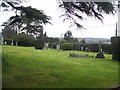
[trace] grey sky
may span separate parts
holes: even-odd
[[[63,23],[62,18],[59,18],[59,17],[61,13],[60,12],[60,8],[59,10],[58,5],[56,1],[57,0],[31,0],[27,3],[24,3],[25,6],[30,6],[30,5],[34,8],[36,8],[40,10],[44,10],[44,12],[48,15],[52,17],[52,21],[51,21],[53,25],[45,25],[44,27],[44,31],[46,31],[48,36],[53,37],[61,37],[62,34],[62,37],[64,33],[68,30],[72,31],[74,37],[88,37],[105,38],[109,38],[115,35],[115,27],[116,27],[115,23],[116,23],[118,19],[117,15],[113,16],[112,15],[108,15],[106,16],[105,14],[105,19],[102,21],[105,23],[102,23],[98,20],[93,18],[87,17],[85,18],[88,19],[83,21],[79,21],[86,29],[87,30],[82,29],[76,30],[76,28],[72,27],[73,28],[69,28],[70,24],[67,22]],[[8,18],[12,13],[3,13],[0,17],[4,18],[4,20]]]

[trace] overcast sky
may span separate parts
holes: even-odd
[[[72,31],[73,37],[83,37],[81,38],[87,37],[104,38],[112,38],[110,37],[115,36],[115,31],[116,25],[115,25],[118,19],[117,15],[114,16],[110,15],[105,16],[104,21],[103,19],[103,23],[102,23],[98,20],[93,18],[87,17],[86,16],[86,20],[82,21],[78,21],[86,28],[86,30],[82,29],[76,30],[76,28],[75,27],[69,28],[70,24],[67,22],[63,23],[62,18],[59,18],[60,14],[61,16],[60,9],[59,10],[58,5],[56,1],[57,0],[31,0],[27,3],[26,3],[22,5],[29,6],[33,6],[31,7],[36,8],[40,10],[44,10],[45,14],[47,14],[47,15],[52,17],[52,21],[50,22],[54,25],[45,25],[44,27],[44,31],[46,31],[48,36],[51,37],[60,37],[62,36],[63,38],[63,34],[68,30]],[[5,13],[0,14],[0,16],[2,19],[2,21],[0,21],[0,24],[4,21],[8,19],[13,13],[7,12],[8,13],[3,12]]]

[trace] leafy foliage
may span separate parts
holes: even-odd
[[[43,39],[39,39],[34,41],[34,45],[35,49],[43,49],[44,45],[44,40]]]
[[[82,43],[86,43],[85,39],[83,39],[79,42]]]
[[[74,45],[71,43],[62,43],[61,45],[61,49],[64,50],[73,50],[74,49]]]
[[[17,31],[13,29],[11,28],[13,27],[7,26],[2,30],[2,35],[4,39],[11,39],[15,36],[17,35]]]
[[[72,32],[68,30],[64,35],[64,39],[66,40],[70,40],[72,37]]]
[[[15,38],[14,36],[14,40],[18,42],[18,46],[33,46],[33,43],[35,39],[33,36],[25,34],[26,33],[20,33],[22,34],[18,34]]]
[[[77,38],[73,38],[72,32],[68,30],[64,35],[64,40],[61,40],[61,43],[77,43],[78,41],[78,39]]]
[[[88,16],[92,16],[102,21],[104,17],[103,18],[103,14],[112,14],[116,13],[114,11],[115,9],[111,2],[78,2],[74,0],[74,2],[64,2],[64,0],[57,0],[59,4],[59,7],[63,10],[64,14],[61,16],[63,16],[67,17],[63,20],[69,19],[71,23],[72,23],[78,27],[79,28],[83,28],[83,27],[76,19],[76,18],[80,20],[86,19],[80,14],[82,13],[87,15]]]
[[[52,17],[48,16],[45,14],[44,13],[42,10],[37,10],[36,8],[32,8],[31,6],[26,7],[22,6],[16,6],[15,2],[11,2],[5,1],[3,3],[8,6],[11,6],[15,11],[16,9],[16,14],[15,16],[11,16],[9,19],[9,21],[8,25],[16,26],[19,30],[19,31],[23,31],[27,33],[27,34],[31,34],[38,35],[42,32],[43,28],[43,24],[47,24],[47,23],[51,24],[50,22],[51,18]]]

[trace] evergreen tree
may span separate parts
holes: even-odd
[[[72,32],[68,30],[64,35],[64,39],[66,40],[70,40],[72,37]]]

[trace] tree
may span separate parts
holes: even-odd
[[[69,42],[70,43],[78,43],[79,42],[77,38],[73,38],[72,32],[68,30],[64,35],[64,40],[61,40],[61,43]]]
[[[85,39],[83,39],[79,42],[82,43],[86,43]]]
[[[72,32],[68,30],[64,35],[64,39],[66,40],[70,40],[72,37]]]
[[[11,17],[10,18],[8,21],[8,25],[16,26],[17,27],[19,32],[22,31],[26,32],[27,34],[31,34],[31,35],[33,34],[37,36],[38,35],[42,32],[43,32],[43,24],[45,24],[50,23],[51,17],[44,14],[45,13],[41,10],[38,10],[34,8],[30,7],[32,6],[27,7],[21,6],[15,6],[20,3],[15,1],[13,2],[3,1],[1,6],[4,7],[8,8],[10,5],[15,11],[16,9],[16,15]]]
[[[35,39],[32,35],[28,35],[24,33],[21,33],[19,34],[14,37],[14,41],[17,41],[19,47],[20,46],[33,46],[33,43]]]
[[[104,17],[103,18],[103,14],[113,14],[115,13],[115,9],[113,4],[111,3],[113,2],[78,2],[75,0],[73,1],[75,2],[64,2],[64,0],[57,0],[60,8],[62,9],[64,13],[60,16],[65,16],[64,22],[66,20],[71,20],[69,21],[73,24],[71,25],[75,25],[79,28],[83,28],[83,27],[76,18],[80,20],[86,19],[80,14],[82,13],[88,15],[86,16],[91,16],[96,18],[100,20],[101,21],[102,21]]]
[[[17,31],[13,29],[11,28],[13,27],[7,26],[2,30],[2,35],[4,39],[11,39],[15,36],[17,35]]]

